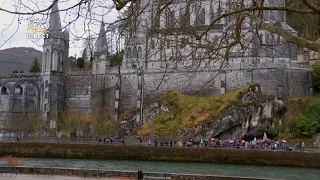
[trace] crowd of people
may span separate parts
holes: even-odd
[[[240,140],[229,138],[225,140],[216,138],[204,139],[194,140],[196,139],[190,139],[186,141],[176,140],[169,138],[162,138],[150,139],[152,138],[147,139],[142,137],[134,138],[120,138],[120,139],[108,137],[99,137],[95,139],[101,144],[107,144],[138,145],[136,144],[144,145],[162,147],[160,146],[175,147],[201,147],[224,148],[231,148],[254,149],[277,150],[293,151],[293,147],[297,151],[301,151],[307,146],[303,141],[292,146],[288,144],[286,140],[270,139],[259,139],[255,138],[250,141],[246,140]],[[15,141],[19,142],[21,140],[21,136],[17,136]]]
[[[153,143],[155,147],[156,146],[185,147],[203,147],[224,148],[234,148],[255,149],[275,150],[279,150],[292,151],[292,146],[288,145],[288,143],[284,140],[269,140],[271,139],[263,140],[257,140],[255,137],[254,139],[250,141],[242,140],[238,140],[230,138],[225,140],[211,138],[207,140],[202,139],[198,140],[190,139],[187,141],[180,141],[161,139],[155,139]],[[306,146],[304,142],[302,142],[295,145],[295,150],[299,150],[302,151],[305,146]],[[150,138],[148,141],[148,146],[152,145],[152,141]]]
[[[302,151],[306,147],[306,143],[303,141],[292,146],[292,144],[289,145],[286,140],[270,139],[259,139],[255,138],[250,141],[246,140],[240,140],[229,138],[225,140],[216,138],[204,139],[194,140],[196,139],[190,139],[186,141],[176,140],[169,138],[159,138],[153,139],[144,137],[130,138],[125,138],[101,137],[96,138],[99,144],[135,145],[139,144],[140,145],[155,146],[159,147],[163,146],[172,147],[201,147],[224,148],[230,148],[253,149],[277,150],[291,151],[294,150],[298,151]],[[16,140],[18,143],[21,139],[21,137],[17,135]]]
[[[281,140],[273,139],[275,140],[268,139],[264,140],[255,138],[250,141],[242,140],[238,140],[231,138],[224,140],[215,138],[195,140],[196,139],[190,139],[186,141],[174,140],[170,139],[160,138],[152,140],[153,139],[146,139],[138,136],[137,140],[134,140],[134,144],[146,145],[150,146],[165,147],[201,147],[224,148],[230,148],[253,149],[277,150],[292,151],[292,146],[288,144],[286,140]],[[98,139],[99,143],[112,144],[115,140],[112,138],[105,137]],[[302,151],[306,144],[303,142],[294,145],[295,150]],[[121,138],[117,144],[121,143],[122,145],[126,145],[124,138]],[[129,144],[133,144],[131,140]]]

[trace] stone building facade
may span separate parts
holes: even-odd
[[[97,107],[118,119],[119,115],[134,107],[137,113],[136,123],[141,124],[145,120],[142,116],[142,104],[148,104],[169,90],[176,89],[186,94],[206,97],[221,94],[244,86],[250,83],[259,83],[264,93],[271,94],[280,99],[286,99],[290,97],[303,97],[312,95],[312,84],[310,72],[306,69],[293,66],[297,56],[294,46],[289,44],[281,44],[283,51],[277,54],[275,50],[261,49],[252,53],[252,48],[246,52],[247,56],[239,56],[236,48],[231,52],[233,61],[232,65],[225,66],[218,70],[213,62],[210,67],[204,67],[199,70],[192,70],[185,68],[174,68],[170,65],[164,65],[162,61],[162,54],[170,54],[170,48],[166,49],[160,54],[155,53],[157,48],[156,43],[157,39],[156,35],[148,36],[148,32],[144,28],[152,19],[146,17],[155,17],[151,14],[154,4],[150,0],[141,1],[140,5],[144,10],[139,19],[143,20],[134,35],[126,34],[125,59],[120,69],[110,65],[110,56],[106,39],[105,24],[101,22],[100,33],[96,43],[92,72],[70,72],[68,66],[69,35],[67,31],[62,32],[57,3],[53,7],[50,19],[50,37],[44,41],[43,49],[42,72],[35,74],[6,74],[0,75],[0,131],[1,136],[7,136],[9,131],[5,126],[14,114],[29,116],[33,114],[41,114],[45,125],[41,133],[46,134],[51,128],[57,131],[56,122],[65,110],[77,113],[91,113]],[[222,4],[227,5],[225,0],[214,0],[212,1],[202,1],[199,11],[202,18],[197,18],[197,13],[189,17],[195,21],[196,27],[203,28],[208,25],[210,19],[206,19],[206,12],[213,14],[226,9]],[[285,14],[274,15],[270,12],[268,23],[276,24],[296,35],[296,32],[285,23]],[[223,30],[227,25],[227,20],[224,19],[208,33],[214,36],[223,34]],[[264,31],[258,32],[265,42],[270,36],[273,43],[275,37]],[[242,59],[247,60],[258,60],[258,63],[243,66]],[[277,2],[279,6],[285,1],[279,0],[269,0],[270,5]],[[258,41],[252,41],[251,47],[256,47]],[[186,57],[186,63],[192,63],[192,59]],[[211,59],[204,59],[205,62]],[[183,7],[183,3],[178,5]]]

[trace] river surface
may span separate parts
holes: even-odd
[[[266,166],[244,165],[221,164],[207,163],[194,163],[172,162],[139,161],[113,160],[89,159],[70,159],[48,158],[24,158],[24,166],[41,167],[48,167],[73,168],[97,169],[98,168],[105,170],[132,171],[136,171],[139,166],[143,167],[143,172],[181,173],[224,176],[256,177],[259,178],[265,178],[289,180],[320,180],[320,169],[314,168],[289,167],[275,166]],[[0,161],[0,165],[6,165],[5,161],[1,159]]]

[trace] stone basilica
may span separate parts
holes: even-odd
[[[217,60],[209,58],[203,58],[199,65],[201,70],[191,71],[183,67],[193,65],[197,55],[191,56],[185,55],[192,47],[187,45],[179,48],[172,48],[172,44],[177,43],[174,39],[177,35],[167,35],[164,47],[160,35],[155,33],[154,29],[169,29],[176,33],[179,29],[179,25],[173,21],[178,20],[188,11],[189,16],[186,22],[188,26],[195,28],[197,32],[201,32],[208,28],[209,24],[214,18],[231,9],[232,5],[228,0],[204,0],[194,6],[193,11],[189,11],[183,0],[173,2],[164,14],[157,14],[155,9],[158,5],[158,1],[148,0],[142,0],[137,7],[141,9],[141,13],[137,19],[137,27],[134,32],[125,33],[125,56],[120,70],[110,65],[108,46],[106,38],[105,23],[101,23],[100,31],[95,46],[93,67],[91,72],[70,72],[68,64],[69,35],[67,31],[62,31],[58,5],[54,5],[51,10],[49,31],[51,36],[44,40],[42,64],[42,72],[34,74],[0,74],[0,136],[7,136],[10,131],[5,124],[12,119],[21,117],[28,118],[40,113],[45,127],[40,131],[45,134],[51,129],[59,130],[56,123],[64,110],[75,113],[87,113],[94,112],[97,106],[118,120],[119,115],[134,107],[136,111],[136,123],[143,123],[145,119],[141,105],[149,103],[169,90],[176,89],[187,94],[201,96],[211,96],[225,93],[251,83],[259,83],[264,93],[271,94],[280,99],[309,96],[312,94],[311,76],[309,70],[293,66],[297,58],[297,51],[295,45],[283,43],[275,44],[275,42],[282,42],[282,38],[261,29],[257,33],[261,40],[254,34],[249,35],[252,39],[245,51],[241,51],[237,46],[230,51],[230,63],[221,69],[217,69]],[[284,29],[296,35],[296,31],[286,24],[285,12],[267,11],[264,18],[265,22]],[[224,18],[209,29],[207,39],[212,39],[223,36],[232,23],[232,19]],[[266,0],[266,6],[284,6],[284,0]],[[267,43],[273,43],[273,48],[258,48],[260,41]],[[173,54],[180,53],[182,61],[172,63]],[[252,66],[243,66],[244,61],[257,62]],[[189,37],[185,37],[189,41],[194,40]]]

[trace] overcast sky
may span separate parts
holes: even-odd
[[[84,20],[84,16],[89,14],[87,8],[81,7],[80,13],[81,17],[80,18],[76,18],[79,11],[79,6],[78,6],[67,11],[60,12],[60,16],[62,25],[64,28],[68,23],[78,19],[67,29],[70,29],[70,45],[69,56],[79,55],[84,46],[83,43],[84,42],[83,38],[88,37],[89,32],[88,30],[90,27],[90,34],[96,36],[99,31],[99,28],[102,17],[106,23],[113,23],[117,18],[119,13],[115,10],[109,11],[110,8],[101,8],[101,5],[109,7],[111,6],[104,2],[107,0],[94,0],[96,4],[92,4],[91,22],[89,19]],[[32,47],[41,51],[42,51],[43,40],[34,41],[27,38],[26,32],[30,18],[37,19],[48,19],[47,15],[26,16],[11,14],[0,10],[0,49],[4,49],[14,47]],[[0,0],[0,8],[8,10],[22,12],[29,12],[47,8],[52,2],[52,0]],[[75,5],[80,1],[78,0],[59,0],[59,9],[61,10],[66,9]]]

